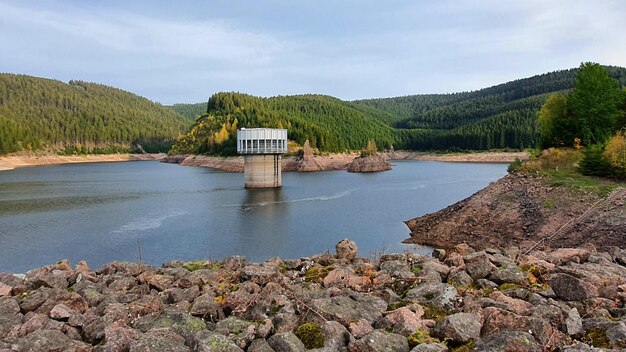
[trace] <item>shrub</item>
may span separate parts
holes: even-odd
[[[517,171],[522,165],[522,160],[518,158],[517,158],[508,166],[507,170],[509,173],[513,173]]]
[[[612,167],[614,172],[614,175],[622,178],[626,178],[626,136],[622,133],[618,133],[610,139],[605,149],[604,153],[604,157],[608,160]]]
[[[595,144],[587,147],[583,152],[583,156],[580,162],[579,167],[580,172],[585,175],[608,176],[613,176],[612,166],[608,159],[604,155],[604,147],[600,144]]]
[[[376,155],[377,151],[377,147],[375,141],[373,140],[369,140],[367,145],[361,152],[361,157]]]

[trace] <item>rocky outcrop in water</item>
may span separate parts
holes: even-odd
[[[347,172],[376,172],[390,170],[392,169],[391,163],[388,160],[388,159],[379,154],[364,156],[360,156],[354,159],[347,167]]]
[[[525,256],[516,248],[477,251],[466,245],[459,245],[448,251],[437,250],[434,257],[408,253],[384,255],[375,261],[353,256],[357,247],[349,240],[337,246],[339,256],[324,254],[298,259],[270,259],[263,263],[250,263],[241,257],[230,257],[221,261],[169,262],[158,268],[143,264],[113,262],[93,271],[83,262],[73,269],[66,261],[33,270],[24,275],[0,273],[0,351],[307,351],[446,351],[456,348],[479,351],[524,351],[602,351],[609,348],[626,348],[626,252],[615,248],[609,253],[586,249],[562,249],[552,252],[535,251]]]

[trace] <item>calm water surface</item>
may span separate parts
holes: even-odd
[[[66,258],[73,262],[84,259],[94,268],[114,260],[137,261],[139,246],[143,262],[159,265],[168,260],[219,259],[232,255],[243,255],[255,262],[275,256],[294,258],[327,251],[334,252],[334,244],[346,236],[356,241],[361,256],[368,256],[383,250],[392,251],[415,250],[415,246],[400,244],[410,233],[402,221],[441,209],[470,195],[506,174],[506,165],[407,161],[395,161],[393,171],[371,174],[352,174],[344,171],[313,173],[283,173],[283,188],[276,190],[245,190],[243,174],[225,173],[210,169],[143,161],[34,167],[0,172],[0,271],[21,272]]]

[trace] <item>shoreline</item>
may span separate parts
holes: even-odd
[[[22,167],[43,166],[68,164],[79,163],[110,162],[133,161],[160,160],[166,156],[161,152],[160,154],[109,154],[87,155],[69,155],[71,156],[49,154],[37,155],[9,155],[0,157],[0,171],[7,171]]]
[[[159,154],[114,154],[80,155],[30,154],[0,156],[0,171],[7,171],[22,167],[40,166],[79,163],[108,162],[156,160],[188,166],[208,167],[228,172],[243,172],[243,158],[239,156],[235,157],[226,157],[199,155],[179,155],[171,156],[161,153]],[[380,154],[391,160],[407,160],[453,162],[488,163],[509,163],[518,158],[524,160],[529,158],[529,152],[476,152],[441,154],[407,151],[393,151]],[[301,169],[296,156],[287,156],[283,158],[283,171],[287,172],[308,171],[324,171],[345,170],[350,163],[359,153],[340,153],[325,155],[314,155],[308,163],[313,167]]]
[[[524,160],[529,158],[529,152],[480,152],[437,154],[408,151],[393,151],[381,153],[384,158],[392,161],[399,160],[433,161],[446,162],[489,163],[511,163],[517,158]],[[282,158],[282,172],[306,172],[327,171],[346,170],[348,166],[359,154],[355,153],[339,153],[341,154],[317,155],[311,155],[305,162],[294,156],[287,156]],[[228,157],[201,155],[175,155],[163,158],[162,162],[178,164],[185,166],[207,167],[227,172],[243,172],[243,156]]]

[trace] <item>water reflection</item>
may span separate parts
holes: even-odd
[[[285,198],[282,189],[279,188],[275,189],[246,189],[240,209],[240,219],[237,233],[241,239],[239,242],[242,248],[242,253],[248,253],[258,251],[262,253],[276,253],[276,250],[282,251],[284,246],[288,244],[289,230],[288,221],[290,204]]]

